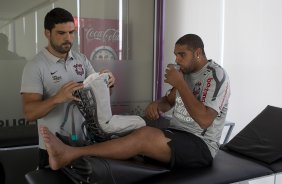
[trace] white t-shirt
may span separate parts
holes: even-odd
[[[202,138],[209,148],[213,157],[214,157],[217,152],[219,148],[219,143],[222,132],[224,125],[228,108],[228,101],[230,94],[229,78],[225,70],[213,61],[209,61],[200,71],[187,75],[183,75],[189,87],[193,92],[197,99],[203,103],[207,106],[217,111],[218,115],[210,127],[206,130],[202,129],[195,121],[190,115],[187,111],[181,98],[178,92],[176,94],[176,102],[173,111],[172,120],[171,118],[170,127],[173,128],[183,130],[194,134]]]

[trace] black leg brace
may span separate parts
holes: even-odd
[[[97,105],[96,101],[95,96],[92,89],[89,87],[90,88],[85,88],[75,91],[74,95],[78,98],[82,99],[80,100],[82,101],[76,101],[74,102],[85,119],[85,120],[82,124],[82,130],[86,138],[92,143],[105,141],[111,139],[113,135],[105,132],[102,129],[99,123],[97,113]],[[85,133],[84,129],[85,130],[87,131]]]

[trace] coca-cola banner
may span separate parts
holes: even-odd
[[[88,59],[93,60],[118,60],[119,46],[119,20],[108,19],[86,18],[80,18],[80,39],[81,37],[80,48],[81,52],[86,55]]]

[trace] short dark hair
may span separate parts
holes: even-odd
[[[202,40],[198,35],[194,34],[187,34],[183,36],[177,40],[176,44],[182,45],[186,45],[187,47],[193,51],[194,51],[198,48],[201,48],[203,52],[204,56],[205,55],[204,48],[204,44]]]
[[[46,14],[44,22],[44,28],[48,30],[52,30],[55,26],[55,24],[70,22],[73,22],[74,24],[74,19],[71,13],[68,11],[62,8],[54,8]]]

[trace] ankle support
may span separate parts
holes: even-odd
[[[76,101],[74,102],[83,116],[85,120],[82,124],[82,130],[84,134],[88,141],[92,143],[105,141],[110,139],[113,138],[113,134],[111,134],[104,132],[100,125],[98,120],[97,109],[97,104],[93,90],[89,87],[88,87],[75,91],[74,96],[82,100],[80,101]],[[84,129],[85,130],[87,131],[85,133]]]

